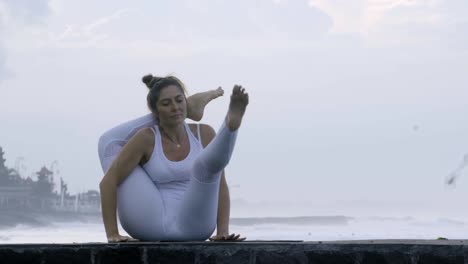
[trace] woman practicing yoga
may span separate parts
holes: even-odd
[[[99,140],[99,155],[105,175],[100,184],[103,219],[108,242],[133,241],[130,237],[121,236],[118,231],[116,215],[117,206],[121,226],[134,238],[146,241],[169,240],[173,241],[192,240],[206,240],[213,232],[216,226],[218,207],[218,198],[223,170],[228,163],[234,147],[238,129],[249,100],[248,95],[241,86],[234,86],[227,115],[217,135],[209,125],[195,125],[184,123],[188,113],[195,120],[202,118],[204,106],[211,100],[223,94],[221,89],[194,95],[186,99],[183,82],[172,76],[161,78],[148,75],[142,79],[150,88],[147,98],[147,102],[152,114],[121,125],[105,133]],[[222,237],[237,241],[239,236],[224,234],[218,230],[215,239]],[[222,229],[227,230],[226,225]],[[220,225],[218,218],[218,229]]]

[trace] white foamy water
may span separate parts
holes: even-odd
[[[461,221],[440,219],[436,220],[420,220],[408,218],[400,219],[364,218],[362,219],[357,218],[349,221],[347,225],[264,225],[241,227],[232,226],[233,231],[235,230],[247,236],[251,239],[262,239],[269,240],[284,239],[312,241],[351,240],[374,239],[435,239],[439,237],[445,237],[450,239],[461,238],[466,238],[468,235],[468,231],[466,223]]]
[[[231,231],[245,236],[250,240],[293,240],[316,241],[373,239],[435,239],[439,237],[445,237],[449,239],[459,239],[468,237],[467,221],[458,219],[418,219],[409,217],[399,218],[365,217],[360,218],[351,218],[346,224],[302,224],[298,225],[280,224],[231,225]],[[19,226],[6,229],[0,229],[0,244],[21,243],[71,243],[106,242],[104,228],[102,223],[59,223],[44,227]],[[121,230],[122,235],[126,233]]]

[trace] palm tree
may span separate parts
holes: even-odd
[[[5,166],[5,162],[6,160],[4,157],[4,152],[1,146],[0,149],[0,186],[6,186],[10,184],[10,175],[11,171]]]

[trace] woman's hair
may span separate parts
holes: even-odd
[[[156,109],[156,104],[158,100],[160,95],[160,91],[167,86],[174,85],[180,88],[182,92],[186,95],[186,92],[184,84],[177,77],[173,76],[159,77],[148,74],[143,77],[142,80],[145,84],[149,90],[147,97],[147,101],[148,107],[153,113],[157,112]]]

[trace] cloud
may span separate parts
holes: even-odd
[[[6,10],[5,10],[3,5],[2,5],[0,1],[0,81],[4,78],[6,74],[5,59],[6,56],[3,45],[3,40],[5,35],[4,30],[4,23]]]
[[[466,41],[468,41],[468,2],[455,0],[453,1],[419,1],[418,5],[411,6],[399,6],[389,10],[381,20],[378,26],[372,34],[374,34],[373,38],[388,42],[393,42],[423,48],[443,48],[448,51],[453,50],[467,50]]]
[[[26,27],[38,24],[43,24],[45,18],[50,14],[49,1],[47,0],[37,0],[33,1],[25,0],[4,0],[0,2],[0,76],[0,80],[4,79],[11,74],[8,70],[6,63],[7,57],[7,49],[5,46],[5,39],[7,39],[9,32],[16,32],[22,30]]]
[[[332,22],[329,16],[319,9],[309,6],[307,0],[295,1],[283,1],[261,0],[255,2],[244,0],[234,2],[230,1],[186,1],[157,2],[147,1],[141,4],[130,7],[119,6],[115,10],[103,9],[98,6],[94,10],[100,10],[101,16],[88,16],[77,23],[67,19],[68,23],[60,29],[41,33],[42,44],[53,49],[59,48],[70,49],[90,48],[102,50],[128,53],[137,56],[182,56],[212,52],[235,54],[262,54],[276,50],[288,48],[291,43],[312,41],[321,38],[329,32]],[[67,12],[81,12],[74,9],[64,10],[63,16],[67,16]],[[100,5],[110,6],[103,1]]]
[[[468,39],[468,2],[461,0],[448,1],[436,0],[364,0],[341,2],[334,0],[310,0],[309,4],[325,12],[332,18],[333,24],[331,31],[336,34],[352,34],[360,36],[366,42],[383,46],[394,46],[433,47],[437,45],[453,48],[464,49],[464,44]]]
[[[5,59],[5,54],[0,44],[0,81],[5,78],[6,74]]]
[[[353,33],[368,34],[377,29],[381,23],[400,23],[404,21],[408,22],[413,21],[433,21],[437,20],[437,7],[441,1],[439,0],[363,0],[342,2],[325,0],[310,0],[309,4],[322,10],[332,17],[333,21],[333,32],[338,33]],[[400,17],[387,15],[396,9],[407,10],[409,16]]]
[[[351,33],[360,32],[361,28],[361,18],[363,14],[363,7],[364,1],[362,0],[353,1],[321,0],[312,0],[308,2],[310,6],[317,8],[321,10],[327,14],[332,18],[332,26],[331,31],[334,33]]]
[[[45,38],[43,39],[48,39],[48,42],[57,44],[57,47],[88,47],[93,46],[100,42],[104,41],[110,37],[108,33],[103,30],[102,29],[118,20],[127,15],[130,11],[127,9],[122,9],[116,11],[110,15],[104,16],[94,20],[89,23],[79,24],[67,24],[64,30],[58,34],[54,33],[50,34],[50,32],[43,32]]]
[[[261,28],[263,32],[273,36],[278,35],[282,37],[293,37],[297,39],[314,39],[327,33],[331,29],[332,21],[330,17],[321,10],[309,5],[307,1],[276,1],[278,2],[269,1],[266,3],[259,1],[253,10],[251,10],[252,16],[257,27]],[[258,4],[263,3],[263,5]]]
[[[49,0],[37,0],[33,1],[25,0],[3,0],[0,4],[1,5],[0,9],[4,11],[3,13],[4,17],[4,23],[8,24],[11,23],[21,23],[26,25],[30,25],[44,22],[44,18],[48,16],[51,10],[49,6]]]

